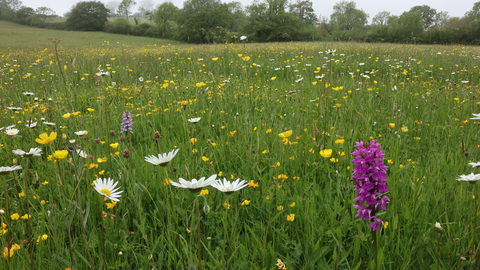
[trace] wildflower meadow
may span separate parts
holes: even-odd
[[[342,43],[290,43],[195,45],[175,45],[163,44],[135,46],[111,39],[84,47],[74,47],[53,35],[46,46],[20,45],[0,47],[0,181],[1,269],[478,269],[480,265],[476,181],[480,179],[478,157],[480,149],[479,47]]]

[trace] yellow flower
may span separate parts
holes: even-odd
[[[291,213],[293,214],[287,215],[287,221],[293,222],[295,217],[295,214]]]
[[[200,196],[201,195],[205,196],[209,194],[209,190],[207,189],[203,190],[200,192]]]
[[[211,59],[214,61],[217,61],[218,59],[218,57],[216,57]]]
[[[339,139],[335,141],[335,144],[343,144],[344,143],[344,139]]]
[[[407,126],[403,126],[401,129],[402,132],[408,132],[408,127]]]
[[[103,170],[99,172],[99,175],[103,175],[105,171],[106,170]]]
[[[277,78],[275,77],[273,77],[272,76],[271,81],[273,81]]]
[[[258,183],[255,183],[254,180],[250,180],[249,183],[248,187],[252,187],[255,188],[259,186]]]
[[[118,147],[119,143],[117,142],[118,143],[114,143],[110,144],[111,147],[115,149]]]
[[[93,112],[94,110],[95,109],[88,108],[86,109],[90,112]]]
[[[67,119],[72,115],[69,113],[67,113],[62,116],[62,117],[66,119]]]
[[[332,153],[332,149],[325,149],[320,151],[320,155],[324,158],[328,158],[330,157]]]
[[[19,215],[18,213],[15,213],[11,215],[11,219],[14,220],[18,220],[20,216]]]
[[[21,193],[18,193],[19,198],[24,197],[25,197],[23,190]]]
[[[336,109],[338,109],[342,106],[341,105],[340,103],[336,103],[335,105]]]
[[[15,251],[20,249],[21,248],[20,245],[16,244],[13,244],[10,249],[10,252],[7,247],[4,247],[3,250],[3,256],[4,258],[11,257],[13,256],[14,252]]]
[[[45,205],[46,204],[45,200],[43,200],[39,203],[41,203],[41,205]]]
[[[199,151],[197,149],[193,149],[192,152],[194,154],[195,154]]]
[[[272,129],[268,129],[266,132],[266,134],[268,134],[272,132]]]
[[[209,160],[207,157],[203,156],[202,155],[202,159],[205,163],[206,162]]]
[[[78,112],[71,113],[75,116],[78,116],[81,112],[78,111]]]
[[[404,166],[401,164],[400,163],[399,168],[402,168]]]
[[[338,86],[340,87],[332,87],[332,90],[336,91],[343,90],[343,86]]]
[[[27,220],[32,216],[30,215],[26,214],[20,218],[23,218],[21,219]]]
[[[47,134],[48,133],[43,133],[38,136],[40,137],[36,139],[36,142],[42,144],[47,144],[55,140],[57,136],[57,133],[55,132],[51,132],[49,137]]]
[[[394,129],[395,127],[395,123],[389,123],[389,127],[390,129]]]
[[[317,85],[317,81],[313,81],[315,82],[312,82],[312,85]]]
[[[197,140],[196,138],[191,138],[190,140],[193,145],[196,145],[194,144],[198,141]]]
[[[249,205],[250,201],[251,200],[244,200],[241,205]]]
[[[289,179],[287,178],[289,177],[284,174],[280,174],[280,176],[279,174],[277,178],[280,180],[280,179],[284,180]]]
[[[67,157],[68,155],[68,151],[66,150],[58,150],[53,153],[54,157],[60,160],[61,160]]]
[[[385,222],[384,227],[384,229],[386,229],[389,223],[387,222]]]
[[[292,130],[287,130],[289,131],[286,131],[282,133],[278,134],[281,138],[285,138],[284,139],[289,137],[291,136],[293,132]]]
[[[222,171],[221,171],[217,174],[220,178],[222,175]]]
[[[281,205],[277,207],[278,212],[279,211],[283,210],[283,205],[282,207]]]
[[[107,207],[107,209],[112,209],[116,206],[117,202],[113,201],[110,203],[106,203]]]
[[[107,158],[98,158],[97,161],[98,163],[102,163],[107,161]]]
[[[268,150],[264,150],[263,152],[262,150],[262,154],[267,154],[268,152]]]
[[[98,164],[92,163],[89,164],[89,169],[98,168]]]
[[[290,207],[294,207],[295,206],[295,202],[294,201],[291,205],[290,203]]]
[[[44,185],[48,185],[49,182],[45,180],[46,181],[42,182],[42,185],[46,186]]]

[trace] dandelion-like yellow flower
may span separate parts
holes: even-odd
[[[286,131],[277,135],[281,136],[279,137],[286,139],[284,138],[288,138],[292,135],[293,131],[291,130],[287,130],[289,131]]]
[[[408,132],[408,127],[407,126],[403,126],[401,129],[401,131],[405,133],[406,132]]]
[[[320,151],[320,155],[324,158],[330,158],[330,157],[332,153],[332,149],[325,149]]]
[[[197,140],[196,138],[191,138],[190,140],[193,145],[196,145],[194,144],[198,141]]]
[[[20,217],[18,213],[15,213],[11,215],[11,219],[14,220],[18,220]]]
[[[36,142],[40,144],[47,144],[55,140],[57,136],[57,133],[55,132],[51,132],[50,135],[47,135],[47,133],[43,133],[38,136],[40,137],[36,139]]]
[[[389,123],[389,127],[390,129],[394,129],[395,127],[395,123]]]
[[[61,160],[67,157],[68,155],[68,151],[66,150],[58,150],[53,153],[54,157],[60,160]]]
[[[295,214],[291,213],[293,214],[287,215],[287,221],[293,222],[295,218]]]
[[[117,142],[118,143],[114,143],[110,144],[111,147],[115,149],[118,147],[119,143]]]

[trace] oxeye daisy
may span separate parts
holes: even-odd
[[[118,182],[114,182],[114,180],[109,178],[97,178],[94,183],[95,185],[94,187],[97,192],[102,195],[113,201],[114,201],[118,202],[121,195],[120,194],[124,191],[118,191],[119,188],[116,188]]]
[[[19,131],[18,129],[14,128],[7,128],[5,131],[6,134],[12,136],[17,135]]]
[[[189,122],[194,124],[200,121],[201,119],[201,117],[196,117],[198,118],[193,118],[186,120]]]
[[[222,183],[221,179],[216,181],[212,184],[211,185],[220,191],[225,193],[230,194],[243,188],[247,186],[248,186],[248,181],[244,180],[237,179],[236,181],[232,182],[228,181],[225,177]]]
[[[175,156],[178,153],[179,149],[174,149],[176,150],[173,150],[167,154],[166,153],[162,154],[159,154],[158,157],[154,156],[155,155],[147,156],[145,157],[145,161],[155,165],[159,165],[165,167]]]
[[[214,183],[216,179],[216,173],[205,180],[205,177],[200,178],[199,180],[195,179],[193,179],[190,181],[188,181],[182,178],[179,178],[179,183],[175,182],[171,182],[171,185],[182,188],[185,188],[192,192],[199,192],[203,189],[202,188],[210,185]]]
[[[18,170],[23,168],[19,165],[15,166],[8,167],[10,166],[0,167],[0,175],[4,175],[9,173],[15,170]]]
[[[473,184],[480,180],[480,174],[476,174],[473,173],[466,175],[461,175],[455,180],[461,181],[465,181]]]
[[[87,136],[88,132],[89,131],[81,130],[83,131],[79,131],[75,132],[76,135],[81,136]]]
[[[15,154],[19,155],[23,157],[40,156],[41,156],[42,150],[39,148],[31,148],[29,152],[26,152],[20,149],[15,150],[11,151]]]

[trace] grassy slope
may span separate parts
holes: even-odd
[[[71,49],[86,47],[87,48],[94,48],[107,44],[104,42],[109,41],[109,46],[126,46],[134,48],[149,46],[158,46],[170,44],[178,44],[178,42],[169,40],[151,38],[145,37],[129,36],[99,32],[80,32],[45,29],[30,27],[5,21],[0,21],[0,48],[4,49],[8,48],[13,49],[18,49],[22,48],[35,49],[51,47],[53,42],[48,38],[60,37],[62,40],[60,47]]]

